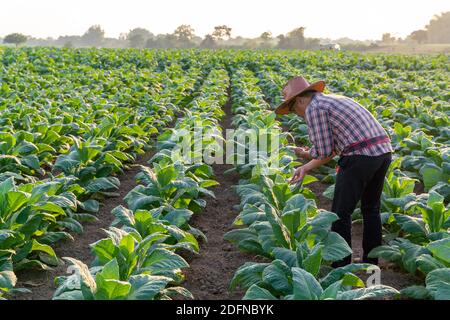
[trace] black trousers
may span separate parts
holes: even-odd
[[[363,262],[378,264],[378,259],[369,259],[367,256],[373,248],[381,245],[382,239],[382,228],[380,214],[380,201],[385,177],[392,159],[391,153],[387,153],[379,156],[369,156],[359,155],[343,156],[338,160],[339,169],[336,182],[332,207],[331,211],[337,214],[340,219],[333,223],[332,230],[341,235],[351,247],[351,231],[352,223],[351,216],[358,202],[361,201],[361,208],[363,219]],[[341,260],[333,263],[333,267],[340,267],[351,263],[351,255]]]

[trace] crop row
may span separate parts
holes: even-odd
[[[128,208],[118,206],[111,212],[117,217],[107,232],[108,237],[91,244],[92,252],[95,258],[90,268],[83,263],[71,258],[66,258],[78,270],[72,275],[57,278],[58,286],[53,299],[135,299],[139,300],[162,299],[169,299],[174,295],[192,296],[190,292],[179,285],[183,280],[182,269],[190,266],[177,252],[181,250],[198,253],[199,247],[196,237],[205,237],[200,231],[189,225],[189,220],[192,215],[201,211],[206,206],[205,196],[215,196],[208,188],[218,183],[212,179],[213,175],[212,167],[200,160],[193,163],[177,150],[180,138],[186,139],[186,134],[193,138],[196,133],[195,128],[200,127],[208,138],[204,139],[201,151],[215,148],[216,141],[222,139],[218,120],[222,115],[221,106],[227,101],[228,74],[223,69],[212,70],[199,91],[198,95],[184,111],[184,116],[178,119],[173,129],[169,129],[159,135],[157,145],[158,151],[150,161],[150,167],[143,167],[141,172],[136,177],[139,184],[124,198]],[[195,153],[194,139],[188,139],[190,153]]]
[[[432,117],[441,123],[447,121],[441,112],[446,109],[437,107],[426,111],[427,105],[419,105],[413,106],[406,104],[404,109],[392,107],[387,114],[384,109],[376,108],[371,110],[374,115],[384,123],[385,127],[392,137],[392,141],[395,151],[394,160],[387,175],[382,196],[382,220],[385,233],[384,237],[387,244],[378,248],[370,254],[374,257],[380,257],[395,263],[407,271],[423,278],[427,289],[421,286],[415,286],[402,290],[402,295],[417,298],[449,299],[446,291],[450,283],[450,259],[448,255],[450,218],[450,211],[445,204],[449,200],[448,173],[449,168],[448,147],[440,141],[445,141],[446,130],[435,123],[431,132],[424,120]],[[259,83],[268,97],[274,101],[279,101],[276,95],[281,88],[283,82],[277,74],[271,71],[263,70],[258,74],[261,80]],[[304,144],[307,140],[307,126],[296,117],[287,117],[286,123],[294,133],[296,140]],[[407,119],[408,112],[405,108],[416,109],[429,116]],[[322,182],[334,182],[336,175],[323,169],[321,173],[328,173],[323,177]],[[415,184],[421,180],[427,193],[414,194]],[[333,185],[323,194],[331,199],[333,194]],[[411,125],[405,126],[396,121],[391,129],[393,119]],[[354,216],[354,220],[361,219],[358,209]],[[444,105],[438,101],[437,106]],[[412,126],[417,129],[411,131]],[[390,112],[395,112],[395,116]]]
[[[81,222],[96,220],[95,213],[100,209],[98,200],[113,195],[110,190],[119,188],[119,181],[115,176],[122,172],[123,166],[134,161],[137,155],[145,152],[148,148],[151,136],[171,121],[175,111],[174,103],[180,103],[193,93],[196,82],[201,79],[204,71],[196,68],[187,73],[182,72],[179,66],[172,64],[165,74],[158,74],[145,71],[137,75],[120,72],[108,76],[92,69],[90,74],[96,81],[87,80],[86,75],[70,74],[65,78],[63,69],[55,76],[50,77],[35,72],[36,65],[25,61],[23,57],[16,61],[22,69],[15,64],[8,65],[2,87],[2,106],[0,154],[0,199],[2,204],[0,214],[0,271],[3,279],[2,292],[14,292],[20,289],[12,289],[17,280],[14,272],[26,268],[46,268],[61,263],[50,245],[64,239],[73,239],[69,232],[81,233],[83,229]],[[129,81],[148,82],[149,87],[141,85],[132,92],[129,87]],[[54,93],[50,90],[53,80],[59,88]],[[22,79],[22,83],[15,81],[16,76]],[[79,68],[86,72],[85,66],[80,64]]]
[[[365,288],[364,282],[353,272],[366,270],[374,266],[367,264],[352,264],[345,267],[334,269],[330,268],[331,262],[339,260],[351,253],[351,249],[342,237],[330,230],[332,222],[338,217],[333,213],[317,208],[311,191],[303,187],[291,188],[287,182],[295,162],[290,151],[283,147],[284,151],[276,155],[282,166],[269,168],[266,161],[260,161],[249,170],[242,170],[238,164],[237,169],[242,178],[236,190],[241,199],[240,212],[235,223],[246,227],[234,230],[225,235],[226,239],[236,244],[241,249],[267,258],[270,262],[258,263],[248,262],[238,269],[231,283],[232,288],[239,286],[247,290],[244,299],[299,299],[306,300],[329,299],[363,299],[398,293],[394,288],[380,285]],[[238,128],[262,130],[268,128],[279,128],[279,124],[263,99],[262,93],[252,72],[243,69],[237,71],[232,77],[233,109],[236,114],[234,123]],[[286,146],[285,134],[278,132],[282,146]],[[303,185],[314,181],[314,177],[306,176]]]

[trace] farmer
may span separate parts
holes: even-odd
[[[379,260],[367,257],[371,250],[382,243],[382,228],[380,214],[380,202],[385,176],[391,161],[392,148],[387,133],[367,109],[348,97],[323,94],[325,82],[321,81],[310,84],[302,77],[295,77],[289,81],[283,89],[284,101],[275,111],[279,115],[294,113],[303,118],[308,126],[308,133],[312,148],[302,147],[295,148],[296,155],[310,161],[296,169],[290,183],[294,184],[302,180],[308,172],[327,163],[339,154],[335,188],[332,206],[332,212],[336,213],[340,219],[333,223],[332,230],[341,235],[351,247],[351,216],[358,202],[361,201],[361,209],[364,221],[363,244],[363,262],[377,264]],[[334,263],[333,267],[339,267],[351,263],[351,254],[342,260]]]

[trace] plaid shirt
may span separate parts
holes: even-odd
[[[335,95],[327,95],[320,93],[315,93],[306,111],[305,119],[308,126],[308,134],[313,147],[309,150],[313,159],[324,159],[330,156],[334,152],[339,155],[359,155],[376,156],[393,151],[390,141],[378,144],[369,144],[367,147],[349,152],[343,153],[343,149],[355,143],[371,138],[386,135],[386,132],[369,111],[355,101],[347,97]]]

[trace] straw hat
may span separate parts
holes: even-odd
[[[275,114],[289,114],[289,105],[296,97],[302,93],[309,91],[314,91],[323,92],[325,86],[325,82],[321,80],[316,82],[310,85],[307,80],[301,76],[297,76],[289,80],[285,86],[283,90],[283,94],[285,101],[278,106],[275,110]]]

